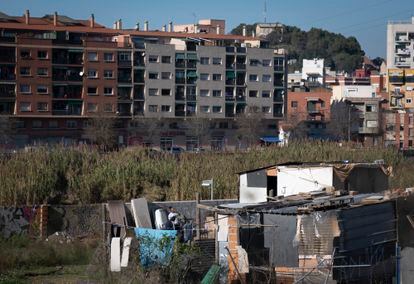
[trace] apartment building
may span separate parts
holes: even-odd
[[[329,134],[327,132],[327,125],[330,119],[330,104],[332,93],[330,90],[324,88],[302,89],[301,90],[289,91],[288,96],[287,126],[292,130],[293,134],[301,138],[320,139],[325,139],[329,138]]]
[[[205,141],[196,143],[200,147],[219,149],[236,145],[235,131],[238,117],[250,106],[258,107],[263,115],[263,134],[276,134],[278,121],[284,117],[286,101],[286,56],[283,51],[272,49],[258,39],[251,37],[210,33],[196,35],[183,32],[161,31],[150,31],[147,24],[143,31],[135,29],[123,29],[120,21],[111,29],[98,24],[92,15],[89,20],[78,20],[56,14],[34,19],[28,11],[22,18],[0,14],[0,113],[16,118],[18,128],[18,144],[27,144],[39,140],[43,142],[67,141],[75,143],[84,139],[83,130],[88,124],[88,118],[96,116],[111,116],[117,119],[118,142],[127,144],[131,141],[166,148],[176,145],[184,146],[193,145],[196,138],[188,133],[188,121],[202,118],[209,121],[209,134]],[[162,120],[163,127],[154,135],[147,135],[145,130],[129,133],[131,126],[152,119]]]
[[[397,68],[414,68],[414,17],[412,17],[411,21],[392,21],[388,23],[387,28],[387,66],[392,69]]]

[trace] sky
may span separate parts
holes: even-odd
[[[79,19],[88,19],[93,12],[96,21],[109,27],[118,19],[122,19],[124,28],[133,28],[138,21],[142,28],[144,20],[148,20],[150,29],[159,29],[170,21],[177,24],[192,23],[199,20],[208,18],[225,19],[227,32],[240,23],[248,23],[263,22],[266,14],[267,22],[277,22],[297,26],[304,30],[308,30],[313,27],[324,29],[347,36],[355,36],[368,56],[372,58],[379,56],[385,58],[386,54],[386,25],[389,20],[410,20],[414,13],[414,0],[349,0],[345,1],[333,0],[222,0],[197,1],[191,0],[69,0],[0,0],[0,11],[12,16],[23,15],[25,10],[29,9],[32,16],[41,16],[55,12]]]

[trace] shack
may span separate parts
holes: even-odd
[[[218,228],[216,239],[218,248],[217,255],[221,268],[221,281],[231,283],[235,281],[245,283],[295,283],[333,283],[392,283],[402,276],[398,267],[409,264],[412,259],[407,257],[400,265],[398,233],[403,231],[396,215],[403,213],[397,211],[397,202],[413,201],[411,193],[398,194],[393,197],[388,191],[380,194],[376,193],[337,196],[324,193],[316,197],[298,195],[290,196],[274,201],[258,204],[234,204],[222,205],[209,208],[217,214]],[[404,230],[411,230],[411,227],[404,227]]]
[[[332,162],[328,163],[291,163],[279,164],[251,170],[238,173],[239,177],[239,203],[258,203],[267,201],[271,198],[277,196],[288,196],[301,193],[331,189],[347,192],[354,191],[361,193],[381,192],[388,189],[388,178],[391,172],[391,168],[381,163],[359,163],[337,162]]]

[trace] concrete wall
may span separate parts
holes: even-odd
[[[279,196],[287,196],[297,194],[301,192],[308,192],[312,191],[319,190],[328,186],[333,186],[333,167],[309,167],[305,168],[293,167],[278,167],[279,171],[278,171],[277,194]]]

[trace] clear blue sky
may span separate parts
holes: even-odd
[[[117,0],[113,1],[103,0],[0,0],[0,10],[10,15],[22,15],[25,9],[30,9],[32,16],[39,16],[56,11],[74,18],[88,18],[93,12],[97,22],[110,26],[117,19],[122,18],[125,28],[134,26],[137,21],[141,21],[141,27],[146,19],[150,21],[150,29],[159,29],[171,20],[175,23],[192,23],[195,19],[210,18],[226,19],[227,32],[242,22],[247,23],[262,22],[264,18],[264,0],[212,0],[208,1],[184,0]],[[294,25],[306,30],[312,27],[322,28],[349,36],[355,36],[370,57],[386,56],[386,21],[391,20],[409,20],[414,13],[414,0],[349,0],[345,1],[333,0],[284,0],[267,0],[267,22],[279,22],[290,25]]]

